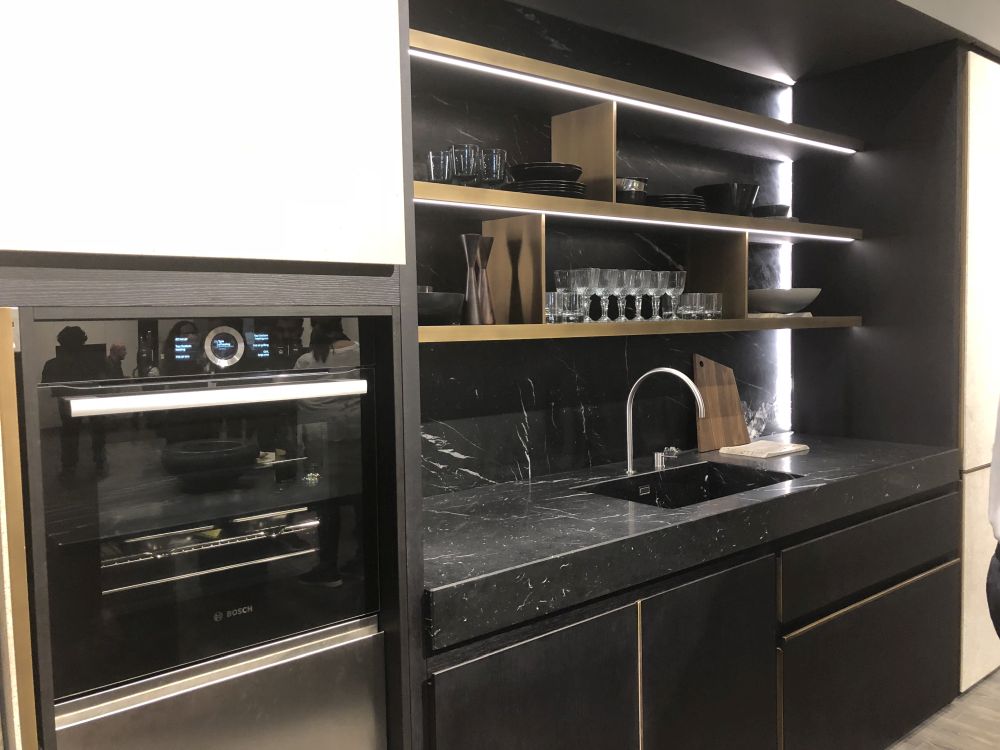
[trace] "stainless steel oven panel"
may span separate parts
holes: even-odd
[[[381,750],[385,749],[384,644],[373,616],[305,636],[300,636],[55,706],[57,750],[173,750],[184,747],[218,750],[312,750],[325,747],[358,750]]]

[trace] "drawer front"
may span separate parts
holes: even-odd
[[[934,565],[957,557],[961,546],[961,503],[958,494],[949,494],[783,550],[780,556],[779,616],[782,623],[802,622],[805,618],[840,607]]]
[[[638,607],[632,605],[432,674],[430,686],[433,750],[579,750],[583,748],[615,748],[619,750],[638,750]]]
[[[960,610],[960,564],[954,560],[783,638],[779,652],[784,750],[881,750],[951,701],[958,693]]]

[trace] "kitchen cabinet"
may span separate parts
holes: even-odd
[[[770,556],[704,578],[640,602],[642,629],[642,694],[644,749],[651,750],[674,748],[697,750],[737,747],[747,750],[774,750],[777,739],[777,695],[775,655],[775,560]]]
[[[581,748],[614,748],[624,750],[638,750],[638,667],[637,608],[634,604],[434,673],[429,685],[432,716],[430,724],[435,750],[577,750]]]
[[[1000,646],[990,618],[984,593],[986,572],[996,546],[987,513],[990,476],[998,401],[1000,397],[1000,347],[995,346],[995,285],[1000,272],[1000,255],[996,253],[995,190],[996,176],[1000,163],[1000,144],[995,136],[1000,125],[1000,65],[978,54],[967,53],[966,202],[963,295],[962,303],[961,398],[961,428],[963,452],[963,496],[964,504],[961,690],[967,690],[1000,665]]]
[[[782,623],[791,627],[874,593],[940,563],[956,558],[962,542],[960,499],[954,492],[796,545],[781,551],[780,605],[779,618]]]
[[[951,701],[956,696],[958,683],[959,603],[961,574],[959,561],[953,560],[787,635],[781,640],[779,652],[784,750],[881,750]]]
[[[20,3],[0,29],[0,69],[26,73],[0,78],[0,97],[9,116],[0,121],[0,246],[7,250],[294,261],[399,264],[405,263],[404,158],[401,12],[397,0],[345,4],[311,0],[289,3],[236,3],[220,0],[164,5],[99,0],[84,4],[64,3],[56,17],[37,3]]]
[[[962,596],[961,690],[967,690],[995,670],[1000,663],[1000,643],[990,616],[986,594],[986,583],[989,566],[997,546],[988,514],[990,482],[993,469],[989,467],[965,474],[962,481],[963,493]]]

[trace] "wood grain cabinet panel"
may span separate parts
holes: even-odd
[[[717,750],[721,748],[739,748],[743,750],[774,750],[777,745],[777,725],[775,641],[775,563],[773,555],[712,575],[641,602],[642,652],[643,750]]]
[[[959,629],[960,564],[954,560],[785,637],[780,646],[784,750],[881,750],[947,704],[957,695],[959,674]]]
[[[435,750],[581,750],[585,748],[614,748],[618,750],[638,750],[638,640],[637,607],[632,605],[433,674],[429,688],[432,702],[431,728]]]

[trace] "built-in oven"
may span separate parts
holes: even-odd
[[[47,643],[52,699],[56,704],[262,645],[376,614],[379,607],[376,500],[379,485],[376,428],[377,393],[374,360],[367,355],[364,320],[326,315],[259,314],[35,319],[22,313],[20,370],[29,464],[28,496],[34,544],[36,608]]]

